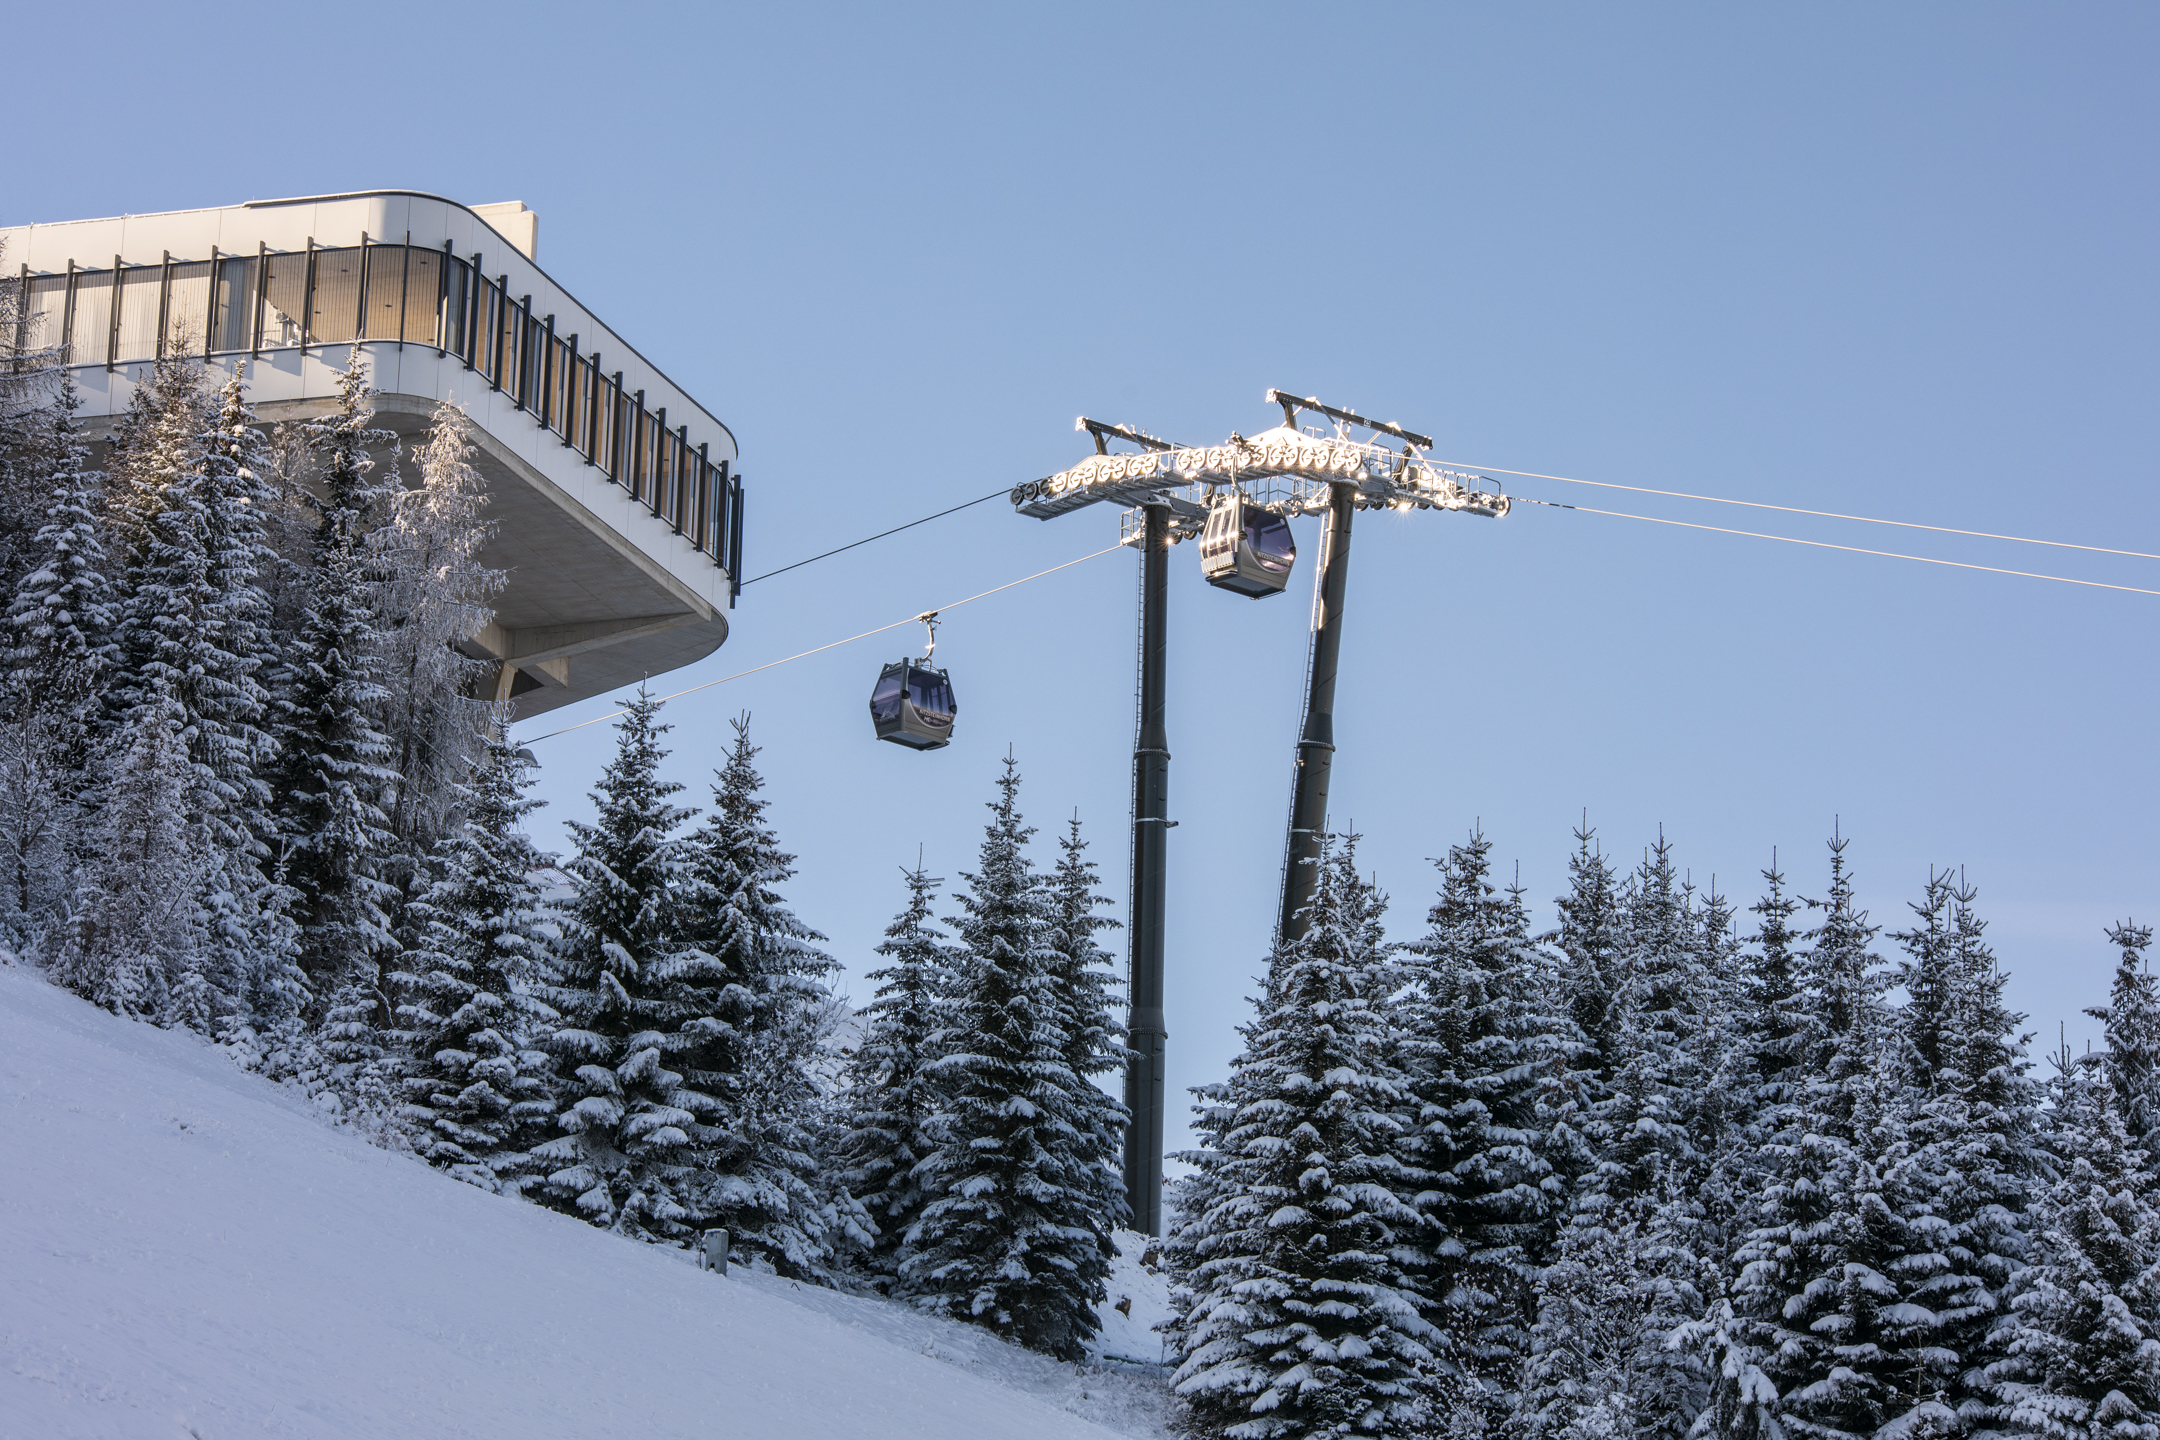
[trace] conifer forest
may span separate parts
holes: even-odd
[[[529,767],[467,650],[503,580],[478,558],[489,534],[467,419],[446,402],[423,444],[402,450],[372,422],[370,378],[356,351],[332,414],[304,423],[259,424],[244,373],[161,359],[108,444],[91,445],[58,355],[12,352],[0,367],[0,572],[7,650],[0,691],[0,941],[60,987],[140,1023],[187,1031],[414,1162],[645,1244],[690,1248],[724,1228],[733,1262],[960,1320],[1062,1361],[1085,1359],[1129,1209],[1121,1178],[1125,1001],[1102,877],[1080,823],[1030,824],[1019,755],[987,787],[979,849],[932,863],[896,834],[891,921],[850,1001],[826,939],[784,896],[799,862],[784,846],[747,715],[696,787],[673,780],[665,708],[630,696],[568,855],[541,854],[527,834]],[[1252,959],[1241,1054],[1192,1098],[1193,1147],[1174,1156],[1159,1260],[1172,1288],[1161,1377],[1189,1434],[1255,1440],[1340,1436],[1797,1440],[2018,1435],[2160,1440],[2160,993],[2145,963],[2153,931],[2126,919],[2106,937],[2121,959],[2110,994],[2090,997],[2107,1042],[2091,1054],[2037,1053],[1988,941],[1981,895],[1960,871],[1931,874],[1894,917],[1864,911],[1843,834],[1735,896],[1695,888],[1662,834],[1628,864],[1583,827],[1561,896],[1526,896],[1479,831],[1450,844],[1396,926],[1355,833],[1328,837],[1304,934]],[[16,334],[17,293],[0,284],[0,336]]]

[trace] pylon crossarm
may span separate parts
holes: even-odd
[[[1489,477],[1442,469],[1417,458],[1413,448],[1398,451],[1379,444],[1279,427],[1249,439],[1234,434],[1225,445],[1177,448],[1133,454],[1098,454],[1054,475],[1015,487],[1010,496],[1018,513],[1045,520],[1101,501],[1133,506],[1164,494],[1200,507],[1210,486],[1237,486],[1263,507],[1284,514],[1320,513],[1328,507],[1330,487],[1348,482],[1357,488],[1360,508],[1442,509],[1497,518],[1508,514],[1510,500]]]

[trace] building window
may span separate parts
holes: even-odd
[[[365,290],[363,338],[374,340],[401,340],[403,299],[405,246],[372,246],[365,251]],[[345,252],[326,251],[318,262],[320,268],[331,256]]]
[[[403,253],[402,316],[402,339],[409,343],[432,345],[438,344],[438,308],[441,295],[442,256],[439,252],[415,247],[398,247]]]
[[[225,352],[247,350],[252,346],[255,289],[254,263],[245,258],[223,258],[218,261],[213,290],[210,349]]]
[[[469,351],[467,314],[471,268],[464,260],[452,259],[447,266],[449,277],[445,290],[442,338],[440,342],[445,348],[463,358]]]
[[[173,264],[169,299],[166,308],[166,345],[168,352],[203,354],[209,338],[210,262]]]
[[[268,348],[296,347],[301,341],[300,317],[306,304],[308,255],[304,252],[267,256],[269,270],[262,331],[262,345]]]
[[[71,339],[70,362],[77,364],[105,364],[108,358],[109,329],[111,320],[111,272],[78,273]]]
[[[31,280],[25,300],[24,348],[37,351],[66,343],[64,331],[69,277],[61,274],[36,277]]]
[[[155,358],[160,350],[159,320],[164,274],[164,266],[144,266],[124,272],[117,348],[110,359],[114,363],[137,358]]]
[[[364,251],[361,247],[315,250],[316,270],[309,341],[315,344],[347,343],[355,339],[355,327],[360,311],[360,285]]]

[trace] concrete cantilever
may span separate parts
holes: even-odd
[[[24,343],[64,345],[94,434],[107,435],[164,344],[204,355],[213,370],[244,366],[263,423],[318,417],[334,408],[337,380],[354,350],[370,364],[379,419],[409,453],[424,438],[436,404],[453,399],[471,416],[495,534],[481,558],[509,572],[493,623],[464,648],[501,662],[492,693],[511,700],[520,719],[702,659],[725,642],[741,532],[740,482],[733,434],[537,267],[537,218],[519,204],[479,208],[412,192],[380,191],[111,219],[0,227],[4,258],[29,287]]]

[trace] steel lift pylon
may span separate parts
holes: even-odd
[[[1134,429],[1081,417],[1075,427],[1092,435],[1096,452],[1066,471],[1014,487],[1009,498],[1018,513],[1045,520],[1105,501],[1127,506],[1122,538],[1141,552],[1138,709],[1134,752],[1128,1044],[1124,1178],[1136,1230],[1159,1236],[1165,1119],[1167,1026],[1163,1003],[1169,831],[1166,620],[1168,553],[1171,545],[1200,535],[1220,490],[1276,517],[1325,513],[1327,520],[1316,591],[1304,716],[1300,730],[1276,938],[1288,942],[1301,934],[1326,818],[1334,745],[1333,717],[1352,518],[1356,509],[1449,510],[1497,518],[1508,513],[1509,501],[1488,478],[1440,469],[1424,461],[1431,438],[1272,389],[1265,399],[1283,408],[1285,424],[1250,438],[1234,433],[1224,445],[1187,448]],[[1299,429],[1300,413],[1316,413],[1334,422],[1331,435]],[[1401,441],[1401,451],[1349,435],[1360,428]],[[1113,439],[1136,449],[1113,454]]]

